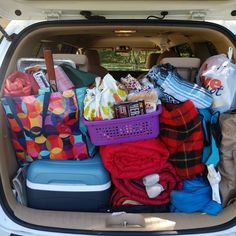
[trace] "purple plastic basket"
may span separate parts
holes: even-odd
[[[163,106],[159,105],[157,111],[152,113],[141,115],[125,118],[108,120],[98,121],[88,121],[83,118],[83,123],[87,126],[90,137],[93,144],[99,146],[103,145],[128,142],[147,139],[154,138],[158,136],[160,132],[159,123],[159,115],[162,111],[162,107]]]

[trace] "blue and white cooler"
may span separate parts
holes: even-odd
[[[98,155],[91,159],[81,161],[67,160],[69,161],[47,160],[37,160],[30,164],[27,173],[27,179],[26,181],[28,206],[32,208],[53,210],[74,211],[85,211],[92,212],[107,208],[109,204],[111,182],[110,177],[103,165],[100,156]]]

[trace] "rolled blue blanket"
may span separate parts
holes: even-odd
[[[146,76],[153,84],[154,82],[155,87],[159,88],[161,92],[161,97],[160,95],[161,100],[165,102],[179,104],[177,103],[183,102],[190,99],[194,104],[198,108],[206,108],[210,107],[213,101],[212,96],[209,91],[202,87],[201,87],[194,83],[191,83],[181,78],[181,77],[173,66],[169,64],[164,64],[160,65],[156,65],[151,68]]]

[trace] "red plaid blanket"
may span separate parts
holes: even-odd
[[[163,110],[160,116],[160,135],[161,139],[168,149],[170,153],[170,160],[174,166],[178,175],[183,178],[191,178],[200,173],[204,170],[204,166],[201,161],[202,160],[203,140],[204,139],[203,134],[200,116],[197,110],[191,100],[189,100],[179,105],[169,104],[163,105]]]

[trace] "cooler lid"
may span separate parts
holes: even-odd
[[[110,178],[109,174],[104,167],[101,160],[100,156],[97,154],[94,158],[80,161],[74,160],[38,160],[31,163],[27,171],[27,180],[31,183],[35,184],[58,185],[66,185],[74,187],[77,186],[94,186],[105,185],[110,182]]]

